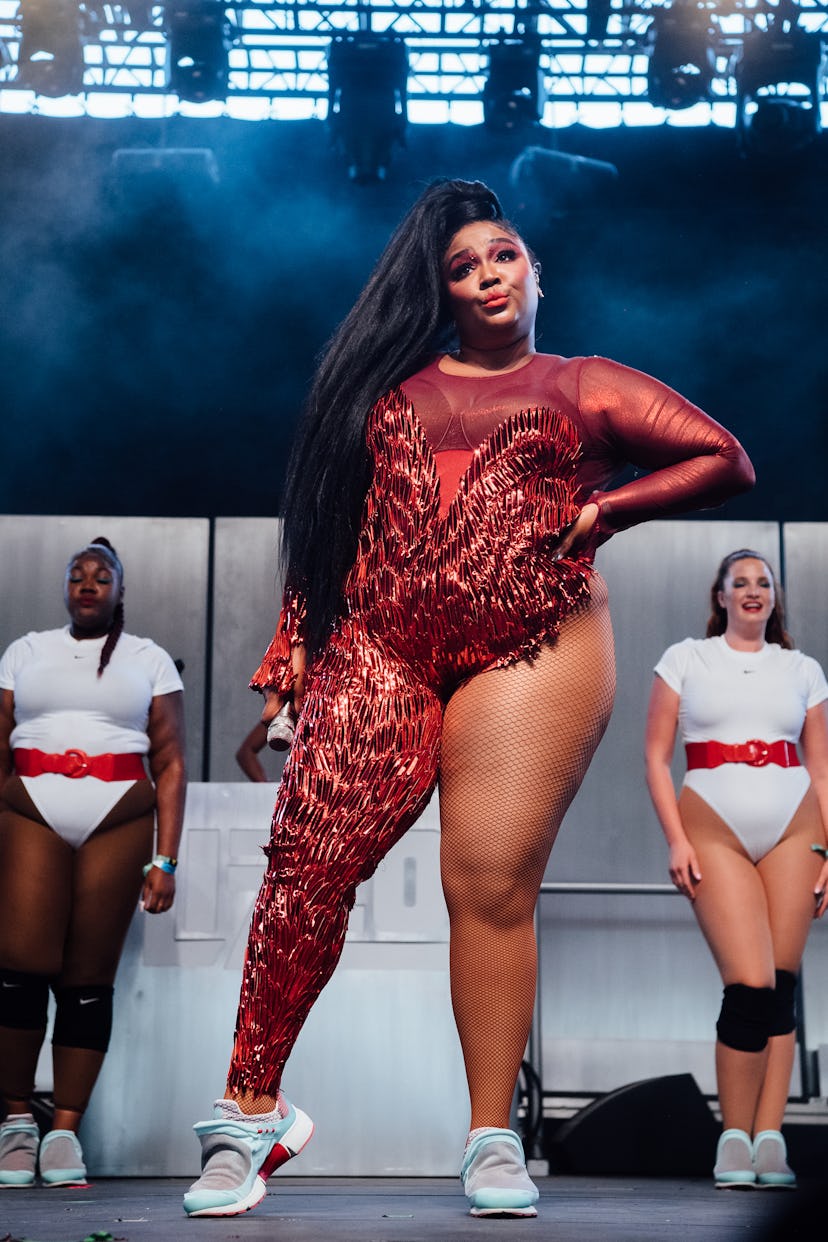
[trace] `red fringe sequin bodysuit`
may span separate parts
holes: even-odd
[[[386,852],[421,813],[437,782],[442,706],[462,681],[480,671],[533,655],[556,636],[565,618],[589,599],[592,553],[555,560],[556,541],[589,499],[599,504],[598,541],[644,520],[717,504],[753,483],[751,466],[738,441],[696,407],[653,378],[602,358],[570,359],[536,354],[515,371],[484,376],[454,376],[433,363],[375,405],[366,430],[375,470],[365,503],[357,557],[345,583],[346,614],[307,672],[304,705],[277,797],[267,871],[254,913],[244,973],[229,1087],[273,1095],[300,1027],[339,958],[356,886],[371,875]],[[276,634],[251,685],[288,690],[292,683],[290,647],[302,641],[303,600],[288,590]],[[610,492],[602,491],[628,462],[652,472]]]

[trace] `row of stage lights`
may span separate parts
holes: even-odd
[[[767,155],[801,150],[821,132],[820,103],[825,92],[828,61],[822,35],[801,29],[796,0],[781,0],[763,10],[763,26],[753,25],[736,44],[724,40],[715,12],[705,0],[677,0],[655,8],[646,37],[648,101],[657,107],[675,111],[723,97],[714,93],[718,63],[726,49],[728,75],[735,85],[736,127],[745,150]],[[332,38],[328,52],[328,119],[335,138],[348,160],[350,175],[356,180],[375,180],[384,176],[394,142],[402,142],[407,121],[408,54],[403,38],[368,32]],[[19,0],[20,36],[14,85],[55,97],[82,92],[84,67],[83,44],[94,36],[94,11],[80,0]],[[166,0],[162,26],[167,46],[167,86],[184,101],[199,103],[227,98],[230,52],[236,33],[222,0]],[[521,130],[541,122],[546,99],[540,37],[527,33],[488,44],[488,70],[482,96],[485,123],[494,130]],[[153,28],[153,0],[132,0],[128,7],[133,24]]]
[[[736,126],[744,149],[762,154],[788,154],[809,145],[821,131],[821,102],[825,94],[828,71],[828,47],[819,33],[806,31],[799,26],[800,10],[794,0],[782,0],[764,13],[765,25],[749,29],[727,58],[728,72],[736,87]],[[721,31],[710,7],[692,0],[681,0],[659,10],[649,31],[648,99],[653,105],[673,111],[712,101],[718,59],[723,43]]]

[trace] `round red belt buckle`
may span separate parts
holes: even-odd
[[[86,752],[78,749],[70,749],[65,752],[65,758],[71,761],[70,768],[64,774],[72,778],[82,777],[89,771],[89,757]]]
[[[767,744],[758,738],[746,741],[745,745],[749,754],[747,761],[749,765],[758,767],[767,765],[769,761],[769,748]]]

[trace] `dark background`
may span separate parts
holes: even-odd
[[[544,291],[537,347],[550,353],[604,354],[657,375],[705,408],[740,437],[757,465],[758,487],[720,511],[722,516],[803,521],[825,518],[823,477],[826,458],[826,148],[822,145],[787,163],[743,159],[732,130],[669,127],[591,131],[579,127],[543,137],[562,151],[613,162],[620,174],[614,189],[559,209],[542,193],[528,203],[508,175],[521,144],[478,128],[409,126],[408,147],[395,152],[386,183],[366,187],[350,183],[321,122],[64,120],[27,116],[0,116],[0,264],[3,318],[0,364],[5,411],[0,512],[52,514],[268,515],[278,512],[286,453],[315,356],[352,301],[395,224],[424,183],[440,174],[488,180],[543,262]],[[116,178],[111,169],[116,148],[212,148],[221,177],[215,187],[196,176]]]

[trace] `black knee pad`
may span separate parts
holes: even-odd
[[[0,1026],[20,1030],[45,1030],[47,1021],[49,986],[47,977],[29,973],[0,969]]]
[[[52,1042],[58,1046],[88,1049],[106,1053],[111,1035],[113,1007],[113,985],[89,985],[55,988],[56,1012]]]
[[[797,976],[792,972],[785,970],[776,970],[776,985],[774,991],[774,1003],[769,1032],[771,1036],[788,1034],[796,1028],[795,995]]]
[[[720,1042],[727,1046],[740,1051],[757,1052],[765,1048],[768,1041],[774,1006],[775,988],[757,988],[739,983],[724,986],[722,1006],[716,1028]]]

